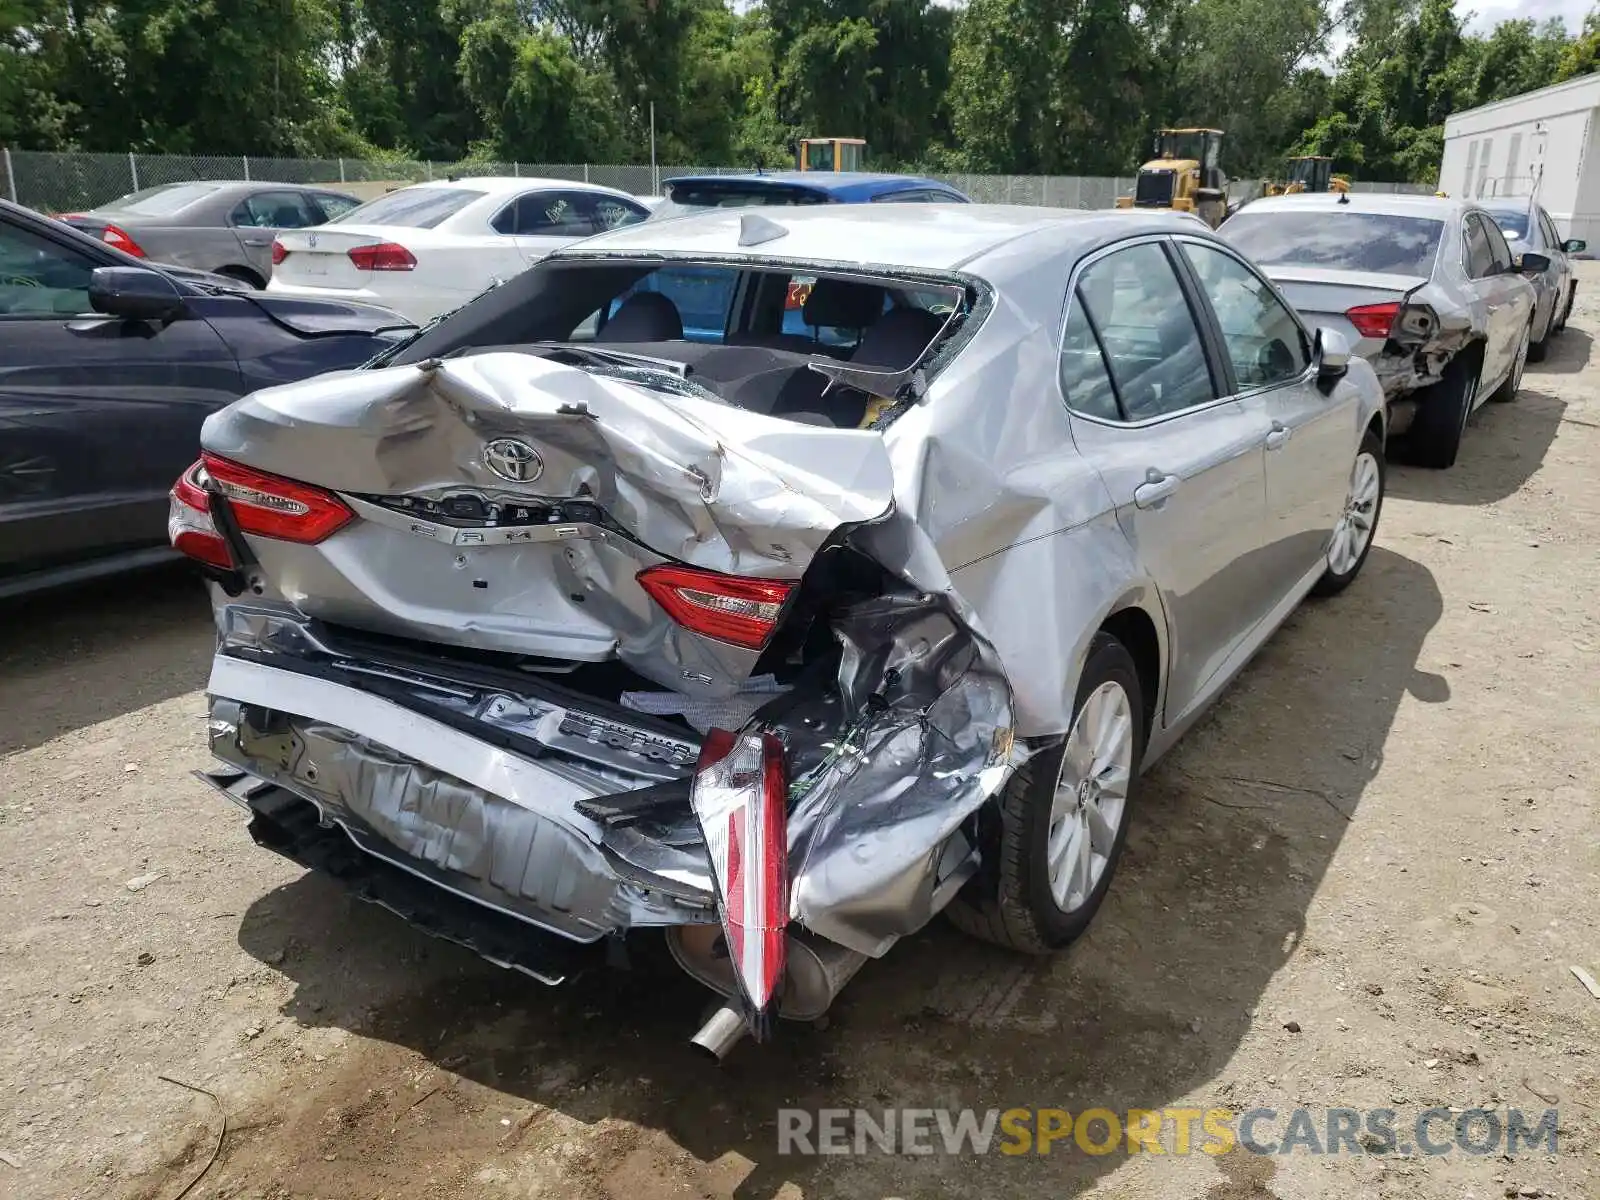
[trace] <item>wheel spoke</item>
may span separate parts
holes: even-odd
[[[1108,855],[1116,837],[1117,831],[1116,825],[1099,801],[1088,803],[1085,807],[1086,822],[1090,833],[1089,841],[1093,849],[1103,855]]]

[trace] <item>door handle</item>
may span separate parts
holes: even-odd
[[[260,247],[271,246],[271,239],[253,238],[244,238],[242,240],[245,246]]]
[[[1268,450],[1276,450],[1281,448],[1291,439],[1293,430],[1275,421],[1271,431],[1266,437],[1265,445]]]
[[[1181,482],[1180,477],[1174,474],[1165,474],[1154,468],[1149,468],[1147,472],[1146,482],[1135,489],[1134,500],[1137,507],[1147,509],[1158,507],[1176,492]]]

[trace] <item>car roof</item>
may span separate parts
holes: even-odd
[[[409,184],[394,191],[434,188],[463,188],[480,191],[489,196],[505,195],[533,189],[543,188],[587,192],[633,198],[631,194],[617,189],[579,181],[535,177],[473,176],[437,179]],[[383,193],[389,195],[395,192]]]
[[[1240,210],[1241,214],[1281,211],[1330,210],[1336,212],[1362,212],[1398,216],[1402,215],[1444,220],[1478,206],[1474,202],[1434,195],[1361,192],[1331,193],[1305,193],[1256,199]]]
[[[887,173],[795,171],[675,176],[663,182],[667,185],[686,182],[699,184],[735,181],[744,186],[766,184],[785,186],[802,186],[827,194],[836,200],[847,202],[853,199],[875,195],[890,191],[932,187],[961,194],[956,189],[941,181],[926,177]]]
[[[773,208],[712,209],[702,213],[620,227],[557,254],[563,258],[628,252],[742,257],[809,262],[847,262],[936,271],[957,270],[1016,239],[1052,230],[1088,244],[1114,236],[1149,231],[1207,233],[1203,222],[1182,215],[1131,210],[1079,210],[954,203],[944,204],[894,205],[825,205]],[[785,231],[780,236],[741,246],[741,231],[749,220],[756,235],[773,225]]]

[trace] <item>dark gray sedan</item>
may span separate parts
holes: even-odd
[[[89,212],[65,214],[60,219],[116,248],[134,256],[230,276],[260,289],[271,275],[271,246],[278,231],[321,225],[359,205],[357,197],[321,188],[270,182],[206,181],[161,185],[125,195]]]

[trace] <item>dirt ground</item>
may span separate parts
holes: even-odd
[[[1090,935],[1056,960],[1021,960],[970,942],[941,923],[868,966],[843,995],[827,1029],[791,1029],[772,1047],[742,1046],[720,1070],[693,1056],[686,1044],[704,1004],[699,989],[647,956],[635,969],[551,991],[427,938],[250,844],[239,813],[188,776],[205,762],[203,693],[211,634],[199,587],[179,572],[10,608],[0,624],[0,1196],[159,1199],[193,1198],[576,1197],[582,1200],[1093,1196],[1219,1200],[1315,1197],[1600,1197],[1600,1008],[1569,968],[1600,972],[1600,623],[1600,360],[1600,267],[1586,264],[1575,323],[1511,406],[1488,406],[1474,419],[1459,466],[1443,474],[1395,467],[1379,540],[1360,583],[1339,599],[1302,608],[1198,729],[1150,776],[1120,875]],[[1485,1108],[1560,1109],[1559,1154],[1175,1155],[779,1156],[775,1115],[781,1107],[1184,1107],[1205,1108]]]

